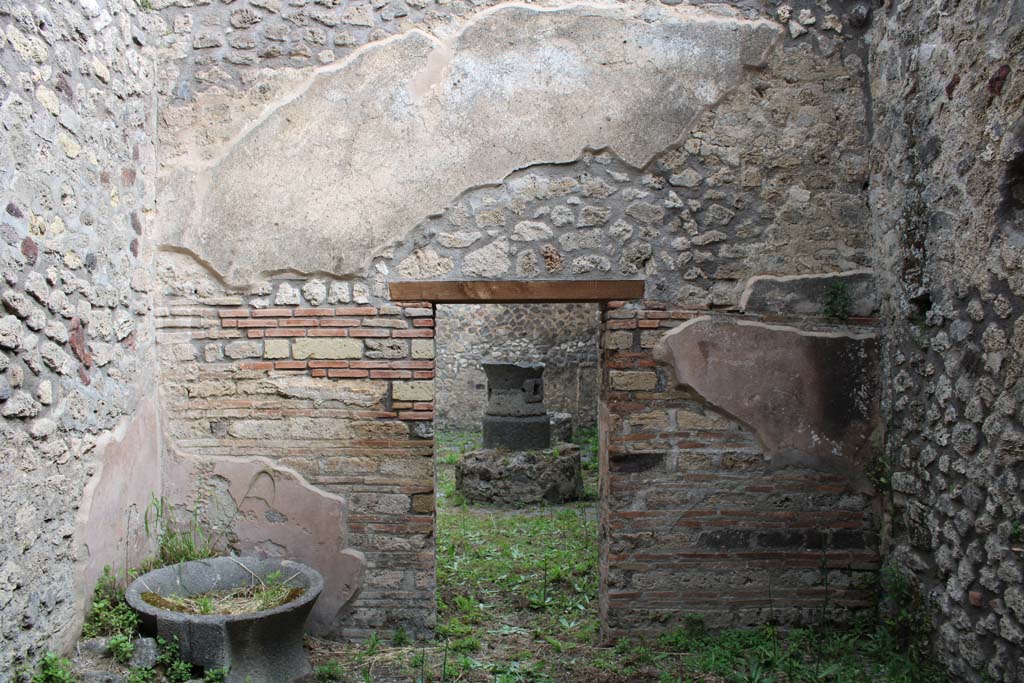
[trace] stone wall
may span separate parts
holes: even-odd
[[[441,305],[436,310],[437,353],[435,382],[437,393],[435,424],[440,428],[480,429],[487,401],[486,380],[481,363],[487,359],[510,361],[537,361],[545,363],[544,379],[545,403],[550,412],[564,412],[573,415],[573,427],[594,425],[597,419],[598,383],[598,311],[595,305],[572,304],[496,305]]]
[[[368,45],[323,68],[263,70],[224,63],[238,34],[262,35],[280,16],[322,10],[250,3],[161,9],[167,59],[161,83],[161,306],[158,312],[167,448],[196,459],[255,455],[290,466],[314,485],[348,499],[351,544],[367,556],[365,585],[337,622],[336,635],[358,637],[399,627],[421,636],[434,629],[433,452],[435,309],[426,302],[389,302],[388,283],[394,280],[643,278],[648,300],[610,307],[602,321],[600,400],[603,409],[602,600],[606,637],[658,631],[679,622],[686,611],[704,612],[715,625],[754,623],[776,609],[743,585],[793,600],[782,612],[791,624],[818,619],[826,601],[843,612],[870,604],[870,587],[863,580],[878,564],[873,498],[855,475],[817,468],[817,457],[780,461],[753,426],[726,418],[706,398],[677,387],[669,365],[658,365],[651,352],[663,334],[702,310],[743,308],[743,290],[753,278],[856,271],[870,265],[864,55],[859,18],[811,4],[778,14],[747,8],[604,4],[541,10],[502,6],[456,18],[426,11],[417,30]],[[750,316],[781,317],[794,329],[823,325],[821,288],[798,309],[751,308]],[[252,28],[228,30],[230,14],[246,10],[265,19]],[[567,75],[556,98],[531,68]],[[715,572],[715,596],[692,583],[707,569]],[[199,30],[223,34],[222,45],[196,46]],[[199,73],[220,68],[232,76],[213,87]],[[532,46],[549,40],[559,47],[538,62]],[[715,503],[730,514],[700,504],[718,489],[731,493]]]
[[[9,681],[17,664],[32,661],[47,649],[65,650],[77,635],[93,584],[104,564],[136,563],[147,550],[140,517],[151,495],[159,494],[153,329],[150,314],[150,219],[155,191],[154,90],[155,70],[142,27],[149,21],[131,0],[39,3],[0,2],[0,317],[0,478],[4,485],[0,512],[0,681]]]
[[[938,653],[960,681],[1017,681],[1024,677],[1024,540],[1020,531],[1024,520],[1024,430],[1024,324],[1021,317],[1024,277],[1022,169],[1024,165],[1024,5],[1018,2],[892,3],[878,11],[872,36],[871,95],[876,140],[872,157],[871,200],[881,273],[886,273],[885,368],[889,430],[885,465],[891,472],[893,515],[892,563],[913,579],[936,626]]]

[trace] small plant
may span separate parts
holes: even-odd
[[[70,661],[60,657],[54,653],[47,651],[39,663],[37,672],[31,677],[31,683],[76,683],[72,674]]]
[[[170,521],[170,510],[165,498],[153,496],[144,517],[144,526],[147,537],[160,530],[158,553],[156,557],[144,564],[143,571],[150,571],[158,568],[183,562],[216,557],[215,542],[213,537],[202,525],[196,512],[192,513],[187,529],[181,530],[173,530],[167,527]]]
[[[845,320],[850,317],[852,303],[847,284],[841,281],[835,281],[828,284],[825,292],[822,312],[825,317],[838,320]]]
[[[155,675],[153,669],[143,668],[134,668],[129,671],[124,683],[153,683]]]
[[[392,638],[392,645],[396,647],[403,647],[408,645],[412,642],[410,637],[402,627],[398,627],[393,633]]]
[[[452,641],[449,645],[451,651],[463,653],[476,652],[481,649],[481,643],[477,638],[470,636]]]
[[[315,671],[314,676],[316,683],[332,683],[341,680],[344,672],[340,663],[333,660],[319,666]]]
[[[166,668],[166,678],[171,683],[189,683],[192,679],[192,665],[179,659],[177,659]]]
[[[94,596],[90,611],[83,626],[83,638],[90,638],[121,635],[130,638],[134,635],[139,625],[139,616],[124,600],[124,593],[109,566],[106,566],[94,590]]]
[[[227,683],[227,676],[229,672],[229,668],[219,668],[217,669],[209,669],[204,672],[203,683]]]
[[[111,637],[108,641],[108,647],[113,658],[118,662],[124,664],[131,660],[135,652],[135,646],[131,637],[120,633]]]
[[[157,642],[158,648],[157,665],[163,667],[166,680],[170,683],[187,683],[192,680],[192,665],[180,659],[180,648],[176,637],[169,641],[158,637]]]
[[[366,643],[366,654],[371,656],[379,652],[381,646],[381,642],[375,631],[370,636]]]

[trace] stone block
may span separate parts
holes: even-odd
[[[269,339],[264,342],[264,350],[263,357],[269,359],[280,359],[289,358],[291,345],[290,341],[286,339]]]
[[[611,350],[629,350],[633,348],[634,333],[631,331],[620,330],[611,332],[606,335],[604,339],[604,348]]]
[[[486,449],[501,448],[511,450],[528,450],[547,449],[551,443],[551,426],[548,414],[533,416],[521,416],[513,417],[486,415],[482,419],[483,429],[483,444]]]
[[[421,360],[430,359],[434,359],[435,355],[435,347],[433,339],[413,339],[411,342],[411,354],[413,359]]]
[[[254,358],[261,356],[261,351],[259,343],[251,341],[239,341],[226,344],[224,348],[224,355],[231,359]]]
[[[361,340],[344,338],[302,338],[294,340],[293,349],[293,357],[298,360],[311,359],[327,360],[338,359],[359,359],[362,355],[363,346]]]
[[[393,383],[392,390],[392,399],[402,401],[432,401],[434,397],[434,384],[432,380],[426,380],[422,381],[397,381]]]
[[[616,390],[633,391],[650,391],[656,389],[658,380],[656,372],[650,371],[628,371],[614,370],[610,372],[610,380],[611,388]]]

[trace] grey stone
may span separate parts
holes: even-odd
[[[142,637],[134,640],[134,653],[128,665],[133,668],[152,668],[156,666],[159,651],[157,642],[154,638]]]
[[[488,402],[486,411],[487,415],[515,417],[545,415],[543,384],[544,363],[510,363],[491,361],[485,361],[482,366],[487,378]]]
[[[133,582],[126,592],[126,601],[141,615],[143,628],[166,639],[177,637],[182,659],[205,668],[230,668],[229,683],[295,683],[312,672],[303,644],[303,626],[323,588],[323,580],[318,572],[302,564],[288,560],[222,557],[179,564],[149,572]],[[299,597],[281,606],[260,612],[230,615],[192,615],[154,607],[142,598],[142,593],[153,592],[162,596],[200,594],[214,590],[225,590],[251,584],[253,574],[262,578],[277,570],[293,585],[305,589]]]
[[[24,329],[21,322],[15,317],[11,315],[7,315],[0,319],[0,346],[9,349],[16,350],[21,347],[23,337]]]
[[[837,273],[789,276],[757,276],[750,279],[747,283],[740,300],[740,310],[751,313],[802,315],[823,315],[831,291],[841,291],[849,300],[848,315],[866,317],[873,315],[879,308],[879,299],[876,279],[872,271],[858,270]]]
[[[5,402],[0,413],[3,417],[26,418],[34,417],[39,414],[41,407],[29,394],[23,391],[15,391],[11,397]]]
[[[570,444],[560,444],[554,448],[529,451],[515,451],[486,449],[466,454],[455,466],[456,487],[462,495],[471,500],[509,505],[525,505],[543,502],[557,504],[575,500],[582,496],[583,487],[579,448]]]
[[[573,430],[573,415],[569,413],[559,412],[553,412],[549,414],[551,438],[551,443],[568,443],[572,442]]]

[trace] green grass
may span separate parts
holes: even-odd
[[[446,511],[438,520],[437,568],[439,591],[439,632],[456,636],[464,635],[463,627],[485,625],[500,635],[502,627],[516,628],[535,635],[589,640],[597,630],[596,592],[597,588],[597,527],[595,517],[582,505],[557,507],[539,512],[481,515],[466,507]]]

